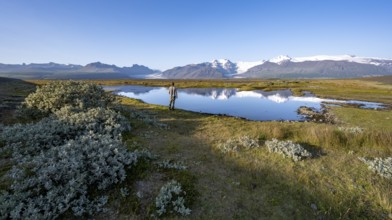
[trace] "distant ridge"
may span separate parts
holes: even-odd
[[[84,66],[71,64],[61,64],[50,62],[51,63],[34,64],[36,63],[28,64],[0,64],[0,76],[22,79],[115,79],[138,78],[145,78],[153,74],[159,73],[159,70],[154,70],[142,65],[135,64],[130,67],[119,67],[115,65],[111,65],[98,62],[91,63]]]

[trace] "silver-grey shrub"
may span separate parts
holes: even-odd
[[[340,131],[349,133],[354,134],[360,134],[364,132],[364,129],[359,127],[338,127],[339,132]]]
[[[0,136],[8,145],[5,147],[12,148],[14,153],[13,158],[19,162],[26,160],[44,150],[61,145],[68,141],[76,138],[82,135],[87,135],[91,133],[107,135],[111,138],[119,138],[122,132],[130,129],[128,120],[119,114],[111,110],[102,108],[93,108],[83,112],[75,113],[66,106],[49,117],[44,118],[36,123],[24,124],[17,124],[4,129]]]
[[[0,217],[7,219],[53,219],[70,209],[76,216],[91,215],[102,210],[107,201],[108,197],[104,195],[104,190],[114,184],[122,182],[126,177],[126,169],[131,167],[137,162],[138,158],[150,155],[145,152],[129,152],[122,142],[121,133],[130,129],[129,122],[117,112],[106,108],[111,98],[105,98],[104,91],[93,85],[70,81],[53,83],[43,87],[27,99],[26,103],[31,107],[46,111],[50,115],[34,123],[16,125],[1,128],[0,140],[4,142],[3,150],[11,150],[11,159],[15,164],[7,174],[12,182],[9,190],[0,194]],[[91,191],[99,191],[101,196],[91,196]],[[55,89],[55,85],[61,87]]]
[[[369,159],[361,157],[358,158],[367,165],[369,169],[383,177],[392,180],[392,157],[384,158],[379,158]]]
[[[288,157],[297,162],[297,161],[312,157],[312,154],[299,144],[293,142],[289,140],[287,141],[280,141],[276,139],[271,139],[273,140],[267,141],[265,143],[269,151],[278,153],[286,157]]]
[[[105,92],[102,87],[94,84],[81,81],[54,81],[37,88],[36,92],[32,93],[28,95],[23,104],[24,108],[30,109],[37,110],[45,114],[51,113],[62,108],[66,106],[70,106],[81,109],[85,109],[99,107],[104,107],[104,108],[113,103],[115,99],[113,95]]]
[[[159,168],[168,169],[182,170],[186,170],[187,168],[186,166],[180,163],[174,162],[169,160],[166,160],[156,163]]]
[[[157,197],[156,198],[156,206],[158,215],[161,216],[166,213],[171,213],[175,212],[184,216],[188,215],[191,213],[191,209],[187,208],[185,205],[185,201],[184,197],[186,193],[186,192],[182,190],[181,184],[174,180],[172,180],[161,187],[160,191]]]
[[[248,136],[242,136],[238,138],[238,143],[246,149],[250,149],[259,147],[259,144],[257,139],[252,138]]]
[[[259,147],[259,144],[257,139],[254,139],[248,136],[242,136],[238,138],[231,138],[226,141],[226,142],[218,144],[218,149],[222,151],[223,153],[236,152],[242,149],[246,149],[247,150]]]
[[[137,159],[136,155],[126,150],[119,138],[113,138],[107,134],[102,135],[94,133],[79,136],[72,140],[67,141],[61,145],[42,150],[15,165],[9,173],[13,181],[11,188],[11,193],[2,195],[1,201],[8,201],[0,206],[1,216],[7,216],[18,219],[23,218],[44,219],[56,217],[71,207],[75,215],[90,214],[100,211],[104,203],[105,199],[100,198],[98,202],[88,196],[88,190],[92,187],[102,190],[107,188],[111,185],[123,181],[126,176],[125,168],[136,163]]]

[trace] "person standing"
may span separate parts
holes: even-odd
[[[172,82],[171,86],[169,88],[170,101],[169,106],[169,110],[174,110],[175,101],[177,97],[177,90],[175,86],[174,87],[174,82]]]

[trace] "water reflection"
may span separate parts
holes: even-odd
[[[192,111],[215,114],[224,114],[233,116],[246,118],[252,120],[291,120],[302,121],[306,119],[301,115],[298,115],[297,110],[300,106],[305,106],[313,108],[320,111],[323,103],[346,104],[355,104],[360,105],[365,108],[382,108],[381,104],[377,103],[357,101],[348,101],[329,99],[323,99],[316,97],[309,93],[304,96],[299,97],[292,94],[290,90],[262,91],[263,90],[245,91],[239,91],[238,89],[216,88],[194,88],[190,89],[178,89],[178,98],[176,101],[176,108]],[[113,86],[104,88],[107,90],[114,90],[117,94],[133,98],[140,99],[147,103],[167,106],[169,102],[168,88],[158,87],[132,86]]]

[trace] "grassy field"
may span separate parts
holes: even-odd
[[[198,219],[387,219],[392,217],[392,182],[371,172],[357,157],[390,157],[392,153],[392,112],[390,108],[383,110],[368,110],[349,107],[333,107],[329,111],[337,117],[339,124],[329,124],[306,122],[260,122],[243,120],[230,117],[201,114],[179,110],[169,111],[166,106],[150,105],[134,99],[121,98],[121,102],[125,109],[145,116],[140,118],[131,116],[127,110],[123,113],[131,119],[132,132],[123,135],[129,149],[146,148],[160,157],[182,163],[188,167],[186,171],[177,173],[159,172],[146,163],[129,175],[125,184],[132,189],[132,196],[142,186],[150,190],[141,201],[135,195],[124,199],[118,196],[118,188],[111,189],[110,212],[96,217],[100,219],[137,218],[148,218],[153,209],[154,198],[163,182],[173,177],[190,183],[184,187],[192,194],[193,202],[191,206],[192,214],[186,218]],[[211,80],[176,80],[176,85],[181,88],[200,87],[233,87],[245,90],[258,89],[270,90],[288,88],[298,95],[303,91],[311,91],[319,96],[331,98],[377,101],[392,105],[392,85],[376,81],[356,79],[350,80],[232,80],[225,81]],[[264,145],[264,141],[272,139],[291,140],[302,144],[317,152],[317,157],[307,160],[296,162],[277,154],[270,153]],[[236,152],[223,153],[218,146],[229,139],[246,136],[259,140],[260,147]],[[117,81],[93,81],[105,85],[131,84],[160,86],[166,86],[172,81],[162,80],[148,80]],[[342,128],[361,127],[364,132],[355,134],[339,129]],[[154,122],[167,125],[168,130],[149,122],[144,119],[149,118]],[[47,81],[31,81],[40,85]]]

